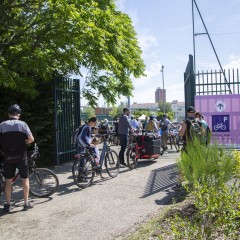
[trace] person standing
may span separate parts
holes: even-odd
[[[150,116],[149,120],[146,125],[145,130],[148,132],[152,132],[156,134],[158,134],[158,127],[155,121],[154,122],[154,117],[152,116]]]
[[[193,142],[195,137],[195,132],[200,132],[202,133],[198,136],[202,138],[204,136],[204,132],[203,125],[198,119],[195,119],[196,110],[195,109],[193,106],[189,106],[187,109],[187,117],[180,125],[181,127],[179,133],[183,140],[183,148],[182,150],[186,151],[186,146]],[[202,142],[200,138],[200,143]],[[193,126],[194,124],[194,128]]]
[[[130,123],[128,118],[130,113],[129,109],[128,108],[124,108],[123,110],[123,114],[121,116],[119,120],[118,129],[118,134],[120,142],[120,144],[121,148],[119,153],[120,167],[125,167],[124,154],[127,146],[128,140],[129,129],[131,132],[133,129]]]
[[[130,123],[132,127],[134,130],[138,129],[139,125],[138,127],[138,124],[137,120],[133,117],[135,116],[131,116],[131,120]]]
[[[161,120],[159,125],[160,125],[162,132],[162,137],[164,148],[165,151],[167,148],[167,143],[169,135],[169,130],[170,126],[173,128],[175,128],[171,122],[168,118],[169,117],[165,114],[164,113],[162,120]]]
[[[32,203],[28,201],[29,193],[29,176],[27,160],[26,144],[31,144],[34,140],[33,136],[28,126],[25,122],[19,120],[21,115],[21,109],[18,104],[14,104],[9,107],[8,112],[9,120],[5,121],[0,124],[1,142],[3,154],[4,162],[4,176],[6,180],[5,185],[6,203],[4,206],[3,211],[7,213],[10,211],[11,205],[12,180],[15,176],[16,169],[18,169],[21,179],[22,177],[23,189],[24,205],[23,210],[26,211],[33,207]]]
[[[211,131],[209,127],[207,122],[204,119],[204,117],[198,110],[195,114],[195,120],[200,122],[202,125],[202,127],[205,133],[203,137],[203,143],[207,145],[206,146],[210,143],[211,137]]]

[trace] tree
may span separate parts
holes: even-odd
[[[114,0],[27,0],[15,0],[5,1],[0,2],[0,10],[1,14],[0,21],[0,86],[8,88],[16,89],[29,95],[36,95],[36,78],[48,81],[52,80],[54,74],[60,74],[66,76],[72,74],[81,75],[82,68],[88,69],[88,73],[85,86],[83,90],[83,96],[88,100],[90,105],[93,106],[97,104],[97,100],[101,94],[108,103],[115,104],[116,98],[122,95],[126,96],[131,95],[133,87],[130,77],[132,75],[137,78],[144,74],[144,65],[131,19],[127,15],[117,11]]]
[[[86,113],[87,117],[88,120],[90,118],[96,116],[95,111],[91,106],[88,106],[84,109],[84,113]]]
[[[121,103],[117,106],[113,106],[112,110],[110,112],[110,116],[114,117],[113,118],[117,116],[118,117],[120,117],[123,112],[123,110],[126,106],[127,105],[123,102],[119,102]]]
[[[148,116],[152,115],[151,114],[149,110],[137,110],[133,112],[133,116],[136,118],[138,118],[144,114],[144,115]]]
[[[165,104],[165,112],[170,120],[172,120],[174,117],[174,112],[173,112],[171,107],[171,103],[167,102]],[[160,119],[163,117],[164,111],[164,107],[162,102],[160,102],[159,105],[159,109],[157,113],[157,118]]]

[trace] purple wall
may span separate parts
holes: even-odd
[[[224,145],[228,147],[240,148],[240,129],[239,131],[240,125],[240,95],[235,94],[229,95],[195,96],[195,108],[201,112],[204,116],[205,121],[207,121],[212,132],[212,139],[213,141],[217,140],[219,144]]]

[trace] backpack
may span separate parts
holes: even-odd
[[[106,133],[108,129],[108,123],[101,123],[99,127],[99,132],[102,133]]]
[[[190,120],[192,119],[187,119],[189,130],[187,136],[188,141],[194,141],[192,140],[197,139],[200,143],[201,144],[206,144],[206,132],[200,123],[195,121],[194,119]]]
[[[161,120],[160,124],[162,131],[167,131],[168,129],[168,125],[166,119],[162,120]]]
[[[85,125],[85,124],[81,126],[78,127],[80,128],[77,128],[74,132],[72,136],[71,141],[73,145],[77,145],[78,143],[78,138],[82,130]]]

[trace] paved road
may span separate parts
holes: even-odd
[[[26,239],[37,240],[41,239],[62,240],[68,239],[89,240],[100,240],[115,239],[135,228],[137,224],[143,221],[151,215],[161,210],[175,193],[170,189],[176,182],[175,161],[179,154],[177,153],[167,153],[155,161],[141,161],[138,168],[132,171],[126,169],[121,171],[117,178],[110,179],[105,172],[104,178],[97,177],[91,187],[80,191],[73,183],[71,175],[71,164],[67,164],[53,169],[58,175],[60,182],[60,186],[57,192],[49,198],[43,199],[35,199],[35,207],[27,212],[21,212],[23,203],[15,194],[16,202],[11,214],[0,216],[0,239],[6,239],[10,240],[21,239]],[[3,195],[0,199],[3,202]]]

